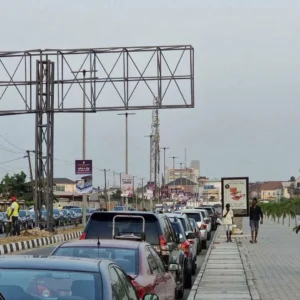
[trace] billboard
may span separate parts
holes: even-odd
[[[80,193],[85,194],[92,193],[93,189],[92,179],[92,160],[75,160],[75,165],[76,185],[76,193]]]
[[[163,185],[162,187],[161,185],[161,198],[164,199],[168,199],[169,195],[168,187],[167,185]]]
[[[126,197],[124,198],[133,197],[134,192],[133,189],[133,176],[131,175],[125,174],[121,174],[121,197]]]
[[[249,216],[249,201],[248,197],[249,177],[232,177],[228,178],[221,178],[222,198],[222,204],[223,210],[226,204],[230,204],[231,209],[233,210],[234,216]]]

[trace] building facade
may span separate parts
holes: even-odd
[[[207,178],[204,183],[204,185],[202,189],[202,199],[204,203],[207,202],[217,202],[221,201],[222,195],[221,184],[221,180],[217,178]]]
[[[193,182],[197,182],[197,179],[200,175],[199,171],[197,169],[189,168],[182,169],[178,168],[174,169],[170,168],[172,169],[168,169],[168,176],[165,177],[168,177],[168,181],[165,182],[170,182],[180,178],[184,178],[189,180]]]

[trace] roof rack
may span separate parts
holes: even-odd
[[[140,216],[130,215],[116,215],[113,217],[112,232],[112,237],[113,239],[124,240],[140,241],[144,241],[146,240],[145,227],[145,221],[144,217]],[[117,236],[115,233],[115,223],[117,218],[139,219],[143,220],[142,221],[142,232],[125,232],[119,233]],[[140,234],[140,236],[139,236],[135,234]]]

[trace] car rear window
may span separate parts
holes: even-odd
[[[183,218],[178,218],[180,221],[184,229],[184,231],[188,231],[187,225],[185,219]]]
[[[86,234],[86,239],[93,239],[97,238],[104,239],[112,239],[112,221],[114,216],[119,214],[112,212],[102,212],[94,213],[90,218],[85,230]],[[138,235],[142,233],[142,220],[140,219],[121,218],[117,217],[115,224],[115,234],[120,235],[123,233],[133,233]],[[158,221],[156,216],[151,214],[139,214],[145,218],[145,227],[146,241],[152,245],[159,245],[159,234],[158,227],[157,223]],[[127,217],[131,213],[126,213]],[[133,216],[138,216],[137,214],[133,214]]]
[[[97,246],[93,247],[77,247],[61,247],[56,250],[52,255],[56,256],[79,257],[94,259],[108,259],[113,261],[122,268],[125,272],[129,274],[138,275],[138,268],[139,270],[138,261],[139,263],[138,254],[138,250],[134,249],[129,249],[110,247],[102,247],[98,248]]]
[[[208,212],[209,215],[212,215],[214,212],[212,208],[210,207],[201,207],[204,209]]]
[[[186,213],[188,217],[193,219],[197,222],[201,222],[201,217],[199,213],[188,213],[190,212]]]
[[[171,222],[172,226],[174,230],[177,234],[181,234],[181,232],[179,224],[175,222]]]

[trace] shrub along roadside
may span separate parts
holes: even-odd
[[[262,203],[259,204],[261,207],[265,216],[270,219],[271,219],[275,222],[277,221],[279,224],[281,218],[283,226],[285,223],[285,219],[288,218],[288,225],[291,226],[291,221],[292,219],[295,223],[295,228],[298,224],[297,223],[297,212],[299,211],[300,203],[300,199],[296,198],[298,199],[283,199],[279,202]]]

